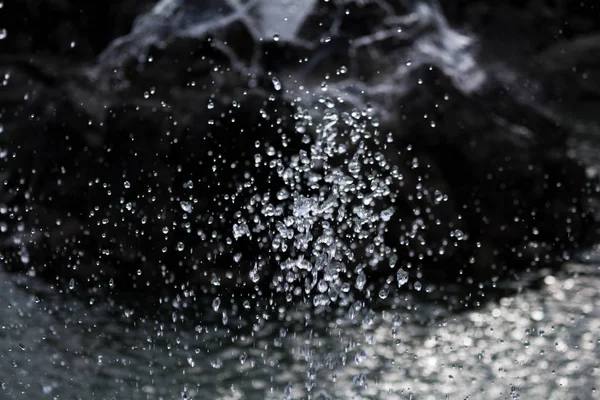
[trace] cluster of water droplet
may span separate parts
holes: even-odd
[[[278,272],[270,276],[271,284],[277,291],[285,293],[287,301],[297,298],[312,302],[314,306],[326,306],[347,297],[353,287],[360,291],[366,290],[369,267],[375,267],[385,259],[393,268],[399,259],[394,250],[385,244],[384,237],[387,224],[395,213],[393,205],[395,196],[392,186],[403,179],[399,169],[387,161],[383,152],[387,144],[393,141],[392,135],[381,135],[372,108],[341,111],[330,98],[321,98],[317,107],[318,118],[300,106],[295,114],[296,132],[308,146],[287,160],[267,151],[268,162],[285,184],[272,196],[269,192],[251,199],[233,226],[234,239],[258,236],[269,242],[271,258],[279,267]],[[266,277],[258,263],[250,273],[251,280],[255,282]],[[409,278],[407,272],[399,268],[397,275],[399,286],[405,284]]]

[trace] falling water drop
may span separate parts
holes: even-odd
[[[180,205],[183,211],[187,213],[191,213],[193,209],[193,207],[191,203],[186,201],[182,201],[181,200]]]
[[[397,272],[397,282],[399,287],[400,287],[404,285],[408,282],[408,274],[404,269],[400,268]]]
[[[213,301],[212,303],[212,307],[215,312],[217,312],[219,309],[221,304],[221,300],[220,297],[216,297]]]
[[[280,82],[278,78],[274,77],[273,76],[272,81],[275,91],[280,91],[282,87]]]

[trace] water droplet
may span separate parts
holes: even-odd
[[[384,210],[380,213],[380,217],[382,221],[386,222],[390,220],[393,215],[395,211],[393,207],[387,208],[389,209]]]
[[[318,291],[321,293],[325,293],[328,289],[328,284],[324,280],[320,280],[318,284]]]
[[[0,40],[2,40],[6,38],[8,33],[6,29],[2,28],[1,30],[0,28]]]
[[[260,279],[260,276],[257,269],[253,269],[250,273],[250,278],[253,283],[257,283]]]
[[[132,186],[131,185],[129,181],[125,181],[124,183],[124,187],[127,189],[128,189]]]
[[[320,295],[315,295],[313,298],[313,305],[316,307],[322,306],[326,306],[330,304],[332,302],[331,301],[328,296],[327,296],[323,294],[318,294]]]
[[[221,369],[223,365],[221,360],[220,359],[216,359],[212,361],[211,362],[211,366],[215,369]]]
[[[353,383],[361,388],[366,388],[367,386],[367,382],[368,382],[367,378],[365,374],[361,374],[353,376]]]
[[[281,39],[280,38],[279,34],[274,34],[273,39],[276,43],[277,42]]]
[[[402,286],[408,282],[408,274],[404,269],[400,268],[397,272],[397,280],[399,288],[401,286]]]
[[[347,112],[343,112],[341,115],[342,119],[346,124],[351,126],[354,125],[355,122],[352,116]]]
[[[238,223],[234,224],[233,229],[233,233],[234,237],[236,240],[244,236],[250,236],[250,233],[249,228],[246,222],[242,220]]]
[[[191,203],[186,201],[182,201],[181,200],[180,205],[183,211],[187,213],[191,213],[193,209],[193,207]]]
[[[228,321],[228,316],[226,312],[224,310],[222,313],[222,323],[223,325],[227,325]]]
[[[216,297],[213,301],[212,303],[212,307],[215,312],[217,312],[218,311],[221,304],[221,300],[220,297]]]
[[[177,251],[183,251],[185,247],[185,246],[182,242],[178,242],[176,246]]]
[[[366,275],[362,272],[360,272],[357,277],[356,279],[356,283],[355,285],[358,290],[362,290],[364,287],[366,283]]]
[[[356,159],[352,159],[348,164],[348,170],[350,173],[355,175],[359,173],[361,168],[360,162]]]
[[[367,359],[367,356],[364,350],[361,350],[355,354],[355,363],[357,364],[361,364],[363,361]]]
[[[282,87],[280,82],[278,78],[274,77],[273,76],[272,81],[275,91],[280,91]]]
[[[466,234],[462,231],[458,229],[457,229],[453,231],[450,236],[454,237],[459,241],[465,240],[467,239]]]

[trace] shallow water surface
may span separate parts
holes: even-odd
[[[7,274],[0,275],[0,372],[4,399],[179,399],[186,395],[198,399],[297,399],[310,397],[314,399],[439,398],[515,398],[580,399],[593,398],[600,383],[600,297],[596,291],[600,281],[600,269],[595,265],[572,265],[558,276],[545,276],[540,290],[530,289],[471,310],[449,314],[434,305],[399,299],[386,310],[357,310],[353,319],[332,315],[290,315],[287,322],[268,322],[255,332],[232,329],[235,323],[196,321],[165,321],[137,318],[135,312],[107,304],[89,305],[81,301],[61,298],[39,282]],[[219,314],[208,308],[207,314]]]

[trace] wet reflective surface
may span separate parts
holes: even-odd
[[[5,399],[121,399],[180,399],[183,392],[198,399],[272,399],[311,398],[316,399],[437,398],[534,398],[557,399],[593,398],[600,383],[600,298],[597,288],[600,283],[600,269],[593,265],[573,265],[561,274],[540,277],[540,289],[530,289],[492,301],[479,308],[453,313],[433,304],[408,298],[396,300],[381,310],[360,309],[354,315],[329,313],[307,319],[301,312],[287,314],[287,321],[268,322],[259,330],[237,329],[238,321],[229,321],[225,328],[219,315],[207,305],[205,320],[140,319],[132,310],[106,304],[92,305],[59,297],[38,281],[2,274],[0,293],[0,373]]]

